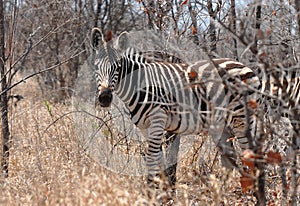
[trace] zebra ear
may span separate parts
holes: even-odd
[[[96,27],[92,29],[91,40],[92,47],[95,49],[96,48],[98,48],[103,45],[104,40],[103,35],[100,29]]]
[[[126,50],[129,46],[129,33],[125,31],[126,32],[123,32],[117,37],[115,45],[115,48],[122,50]]]

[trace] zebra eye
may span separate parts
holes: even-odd
[[[102,77],[101,76],[99,72],[100,71],[96,71],[95,73],[95,77],[98,78]]]

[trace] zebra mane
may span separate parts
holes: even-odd
[[[184,62],[183,59],[180,58],[174,54],[172,54],[166,51],[150,50],[149,51],[143,52],[142,53],[142,54],[145,58],[147,62],[151,63],[152,62],[160,62],[177,63],[182,63]]]
[[[146,58],[143,53],[144,52],[141,52],[132,47],[128,47],[130,48],[127,48],[123,54],[125,58],[128,58],[141,63],[145,63],[146,62]]]
[[[102,46],[99,47],[97,54],[97,58],[102,59],[103,59],[107,58],[110,63],[112,64],[118,61],[121,57],[118,51],[113,46],[112,42],[104,42]]]
[[[183,63],[184,61],[180,58],[175,55],[165,51],[152,50],[146,51],[138,51],[134,48],[129,48],[124,52],[124,56],[128,58],[133,58],[137,61],[143,63],[163,62],[174,63]]]

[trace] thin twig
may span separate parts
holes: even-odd
[[[26,80],[31,78],[39,74],[47,72],[56,68],[59,67],[67,62],[72,59],[78,56],[82,53],[86,51],[84,50],[82,50],[82,51],[76,54],[71,56],[71,57],[60,62],[59,63],[42,70],[39,71],[35,73],[29,75],[23,78],[19,81],[15,83],[8,87],[0,93],[1,96],[4,92],[6,92],[10,90],[21,83],[26,81]]]

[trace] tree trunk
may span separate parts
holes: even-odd
[[[252,53],[256,54],[258,53],[258,45],[257,47],[258,39],[258,35],[260,31],[261,25],[261,14],[262,10],[260,9],[262,9],[261,4],[261,0],[257,1],[256,11],[256,15],[255,24],[256,33],[254,41],[254,45],[252,47],[252,51],[256,51]]]
[[[207,3],[207,7],[210,18],[209,29],[209,38],[210,42],[209,51],[209,55],[210,55],[217,50],[216,48],[216,44],[217,40],[215,24],[216,16],[216,10],[213,10],[213,7],[212,0],[208,0]]]
[[[196,14],[193,10],[193,7],[190,1],[189,0],[188,8],[190,15],[192,23],[193,29],[192,28],[192,33],[194,41],[195,44],[198,45],[199,45],[199,40],[197,32],[198,31],[198,27]]]
[[[7,90],[7,84],[5,62],[6,61],[5,57],[5,53],[4,49],[5,41],[4,12],[3,1],[1,0],[0,3],[0,46],[1,44],[0,51],[0,62],[1,84],[1,94],[0,98],[1,112],[1,120],[2,126],[1,124],[2,132],[2,159],[1,163],[3,175],[6,177],[8,176],[9,148],[9,138],[10,132],[9,134],[8,117],[8,100],[7,93],[6,88]]]
[[[258,1],[256,8],[256,29],[260,29],[261,23],[261,9],[262,9],[261,5],[261,1]]]
[[[295,6],[296,12],[297,22],[298,26],[297,24],[298,28],[298,34],[300,34],[300,0],[295,0]]]
[[[232,33],[233,31],[236,35],[237,34],[236,31],[236,19],[237,19],[236,15],[236,11],[235,0],[231,0],[231,4],[230,9],[231,17]],[[234,46],[233,51],[234,58],[238,61],[237,43],[237,41],[235,37],[233,37],[233,42]]]

